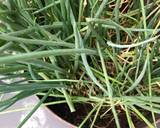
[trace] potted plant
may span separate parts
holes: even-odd
[[[160,80],[159,75],[160,69],[159,54],[160,56],[159,45],[159,1],[143,0],[136,1],[118,0],[114,1],[108,0],[81,0],[77,1],[73,0],[1,0],[0,9],[0,72],[3,76],[0,80],[10,80],[17,79],[8,84],[6,83],[1,84],[0,89],[1,95],[16,92],[14,96],[5,100],[1,100],[0,105],[0,110],[2,112],[20,100],[33,95],[37,95],[40,100],[33,108],[17,127],[21,128],[34,113],[39,108],[44,104],[51,107],[49,108],[66,120],[79,127],[88,127],[93,128],[102,127],[109,128],[107,127],[127,128],[140,127],[139,123],[145,123],[145,125],[151,128],[157,127],[157,117],[160,110],[159,90]]]

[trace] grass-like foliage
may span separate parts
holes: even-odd
[[[92,108],[85,117],[78,127],[84,127],[87,121],[91,122],[88,127],[94,127],[98,119],[109,116],[108,122],[113,119],[117,128],[121,127],[120,113],[126,114],[126,120],[129,128],[134,128],[133,115],[140,120],[144,121],[150,128],[156,127],[156,113],[160,113],[160,61],[160,0],[0,0],[0,72],[1,76],[0,80],[19,79],[9,84],[1,84],[0,89],[0,95],[10,92],[19,92],[15,96],[10,99],[4,101],[0,101],[0,115],[4,110],[12,105],[17,101],[21,99],[34,94],[43,95],[41,100],[26,117],[18,127],[20,128],[29,118],[43,103],[49,97],[60,97],[61,101],[54,101],[47,104],[51,104],[62,103],[66,102],[71,112],[76,111],[74,103],[89,104]],[[151,116],[145,116],[144,110],[151,111]]]

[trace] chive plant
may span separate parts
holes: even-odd
[[[128,127],[133,128],[135,125],[132,118],[133,112],[137,118],[145,123],[148,127],[152,128],[156,127],[156,116],[160,111],[160,102],[159,98],[160,90],[160,47],[160,1],[158,0],[78,0],[0,0],[0,67],[1,81],[5,80],[20,79],[10,84],[1,83],[0,90],[1,95],[11,92],[18,92],[15,96],[9,99],[0,101],[0,115],[4,110],[12,105],[19,100],[34,94],[43,96],[39,103],[33,107],[31,111],[17,128],[20,128],[43,103],[49,97],[58,97],[62,100],[45,103],[45,105],[51,105],[65,103],[67,104],[71,112],[76,111],[75,106],[76,103],[89,104],[93,107],[84,118],[82,122],[77,126],[81,128],[85,126],[87,121],[91,121],[88,127],[94,128],[98,118],[102,118],[108,115],[114,119],[115,127],[122,128],[119,116],[121,112],[126,113],[126,120],[128,123]],[[140,110],[146,110],[152,113],[151,119]]]

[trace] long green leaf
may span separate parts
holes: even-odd
[[[84,53],[94,55],[98,52],[92,50],[86,49],[57,49],[55,50],[41,51],[37,52],[33,52],[20,54],[8,56],[2,57],[0,57],[0,64],[12,63],[14,62],[26,60],[30,60],[38,58],[46,57],[50,56],[54,56],[69,55],[74,55],[76,53]]]

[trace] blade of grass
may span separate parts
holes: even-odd
[[[108,2],[108,0],[103,0],[100,6],[99,7],[99,8],[94,17],[97,18],[99,18],[102,12],[106,6]]]
[[[35,60],[37,59],[30,61],[17,61],[20,63],[24,64],[28,64],[42,68],[46,68],[47,69],[55,71],[53,70],[55,70],[65,73],[67,72],[63,69],[55,65],[51,64],[50,63],[39,60]]]
[[[18,43],[23,43],[32,45],[33,44],[38,45],[53,46],[61,46],[73,48],[75,46],[73,44],[62,41],[61,42],[59,41],[60,42],[54,41],[40,40],[36,39],[38,40],[34,39],[29,39],[17,37],[6,35],[8,34],[0,34],[0,39],[8,41],[14,41]]]
[[[58,0],[54,2],[38,10],[37,10],[31,14],[37,14],[43,11],[48,9],[49,8],[50,8],[55,5],[60,3],[60,0]]]
[[[76,111],[73,103],[70,96],[66,90],[62,88],[62,92],[65,98],[71,112],[75,112]],[[56,70],[55,72],[56,76],[59,80],[60,79],[60,75]],[[55,64],[54,60],[51,56],[50,58],[51,62],[54,64]],[[60,85],[63,85],[63,82],[60,82]]]
[[[114,10],[115,20],[116,23],[119,24],[119,15],[120,11],[119,13],[119,8],[121,1],[122,0],[117,0],[116,3]],[[121,40],[119,27],[116,26],[116,44],[120,44],[120,40]],[[117,52],[119,52],[119,49],[116,49]]]
[[[103,86],[103,85],[100,84],[94,75],[91,69],[90,68],[90,67],[87,61],[86,54],[81,54],[81,57],[86,70],[91,79],[95,82],[96,85],[100,87],[99,88],[103,90],[106,95],[107,95],[107,91],[106,90]],[[79,44],[81,48],[84,48],[83,41],[81,36],[77,28],[77,26],[74,26],[74,29],[76,33],[75,35],[78,41],[79,40],[80,41]],[[73,16],[73,13],[71,8],[69,5],[70,11],[72,14],[69,14]],[[72,20],[74,20],[73,17]]]
[[[114,119],[116,123],[117,128],[120,128],[120,125],[116,110],[115,109],[114,103],[113,100],[113,91],[111,85],[109,81],[108,76],[106,69],[105,63],[104,60],[100,47],[99,42],[97,42],[97,47],[101,62],[103,73],[104,73],[105,81],[106,87],[107,85],[108,94],[110,101],[111,106],[114,117]]]
[[[147,68],[147,65],[149,58],[148,54],[145,61],[145,62],[143,66],[143,68],[140,74],[136,80],[134,82],[124,93],[127,93],[131,91],[138,86],[138,85],[144,76],[145,73]]]
[[[45,83],[47,84],[35,83],[30,83],[26,84],[0,84],[1,85],[0,88],[0,94],[5,93],[14,92],[18,91],[22,91],[26,90],[25,91],[29,90],[33,90],[40,89],[46,90],[50,88],[63,88],[67,87],[64,85],[54,84],[49,83],[51,84],[49,84]]]
[[[78,127],[78,128],[82,128],[86,122],[91,116],[98,107],[100,105],[97,103],[94,107],[87,115]]]
[[[0,47],[0,53],[1,53],[9,48],[13,45],[13,42],[9,42]]]
[[[103,105],[103,101],[101,101],[100,105],[98,107],[93,120],[90,126],[90,128],[93,128],[96,120],[101,109]]]
[[[135,107],[131,106],[131,107],[136,114],[150,127],[148,128],[154,128],[154,126],[143,116],[141,112],[138,111]]]
[[[38,58],[46,57],[51,56],[69,55],[71,55],[77,53],[83,53],[95,55],[97,52],[93,50],[85,49],[58,49],[54,50],[49,50],[45,51],[33,52],[20,54],[8,56],[2,57],[0,59],[0,64],[12,63],[15,62],[19,61],[30,60]]]
[[[112,47],[121,48],[131,48],[136,47],[147,44],[151,42],[153,42],[159,38],[159,36],[154,36],[156,37],[153,37],[138,43],[129,45],[121,45],[115,44],[110,41],[107,42],[108,45]]]
[[[135,127],[131,118],[131,116],[128,110],[127,105],[125,105],[125,110],[127,118],[128,124],[129,124],[129,128],[135,128]]]
[[[148,81],[149,91],[149,95],[152,96],[152,91],[151,82],[151,78],[150,63],[150,53],[149,48],[150,48],[148,43],[147,47],[146,51],[147,49],[147,56],[149,57],[147,63],[147,67]],[[143,26],[145,30],[147,29],[146,16],[146,12],[144,8],[144,1],[142,0],[140,0],[142,12],[143,20]],[[156,124],[154,112],[152,111],[152,117],[154,124],[155,128],[156,126]],[[148,35],[147,31],[144,31],[144,35],[146,39]],[[153,110],[152,105],[151,107],[152,109],[151,110]]]

